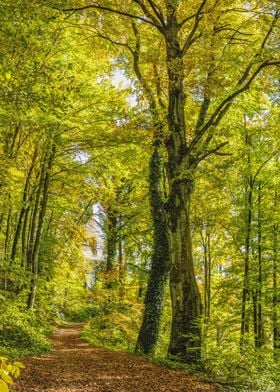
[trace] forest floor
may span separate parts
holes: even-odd
[[[26,366],[20,377],[13,386],[12,391],[21,392],[153,392],[191,392],[195,391],[204,392],[218,391],[215,386],[201,382],[196,378],[179,371],[175,371],[152,363],[141,357],[135,356],[120,352],[116,352],[105,349],[92,347],[80,338],[83,324],[71,324],[59,329],[55,334],[53,340],[54,351],[44,356],[27,358],[24,362]]]

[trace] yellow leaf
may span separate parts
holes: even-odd
[[[19,368],[15,368],[14,373],[13,371],[13,376],[16,378],[18,378],[20,374],[20,372]]]
[[[25,368],[25,366],[20,362],[16,361],[12,364],[18,367],[19,368]]]
[[[1,375],[1,377],[4,381],[4,382],[8,384],[12,384],[13,382],[13,380],[12,379],[6,371],[3,371]]]
[[[18,366],[11,365],[10,371],[7,367],[8,373],[12,375],[12,376],[17,378],[20,374],[20,370]]]
[[[9,392],[9,389],[6,383],[2,380],[0,380],[0,392]]]

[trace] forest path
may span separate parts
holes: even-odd
[[[194,377],[153,364],[143,358],[120,352],[115,352],[105,349],[92,347],[82,340],[80,336],[83,324],[71,324],[59,329],[55,334],[53,339],[54,351],[41,357],[33,357],[25,360],[26,369],[23,370],[20,378],[13,386],[13,391],[22,392],[153,392],[171,392],[216,391],[215,387],[198,381]]]

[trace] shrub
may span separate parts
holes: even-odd
[[[129,303],[127,306],[123,305],[116,307],[111,306],[110,309],[103,310],[100,314],[94,317],[85,327],[82,336],[89,342],[94,345],[122,351],[131,351],[134,349],[140,324],[141,318],[139,309],[135,305],[132,310]]]
[[[248,391],[256,391],[275,392],[279,391],[280,382],[279,369],[272,357],[271,352],[264,347],[256,351],[249,343],[244,349],[242,354],[238,351],[238,346],[232,346],[227,349],[223,347],[217,347],[212,349],[204,363],[206,372],[211,378],[216,380],[219,382],[234,386],[234,390],[243,392]]]
[[[46,336],[50,334],[51,329],[44,319],[40,319],[36,314],[26,311],[20,311],[16,306],[9,306],[9,308],[4,309],[0,321],[0,354],[7,355],[13,358],[19,358],[31,354],[40,354],[50,350],[51,346]]]

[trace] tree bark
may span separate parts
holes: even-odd
[[[7,219],[5,235],[4,247],[3,268],[5,274],[4,275],[3,284],[4,290],[8,290],[8,286],[9,278],[7,274],[9,265],[9,253],[10,237],[11,223],[12,209],[10,208],[8,212]]]
[[[178,357],[176,358],[187,363],[198,363],[201,358],[201,330],[200,319],[202,311],[201,306],[201,300],[195,277],[192,252],[192,246],[189,205],[192,188],[192,183],[177,183],[173,190],[172,195],[174,196],[172,206],[169,202],[168,217],[168,222],[170,229],[168,235],[169,247],[171,254],[170,287],[172,306],[172,322],[170,342],[168,350],[169,355]]]
[[[106,216],[107,224],[107,228],[106,232],[107,240],[106,238],[107,248],[106,269],[107,273],[108,272],[112,271],[115,263],[117,248],[117,224],[118,226],[117,212],[111,207],[110,206],[107,210],[107,218]]]
[[[262,296],[263,276],[262,253],[262,226],[261,203],[261,186],[259,182],[258,187],[258,217],[257,215],[258,223],[258,230],[257,234],[258,248],[258,271],[257,294],[257,330],[256,343],[256,347],[261,348],[264,344],[264,327],[263,323],[262,300]]]
[[[278,313],[279,312],[278,308],[279,308],[278,280],[279,268],[278,251],[279,247],[278,242],[278,235],[279,225],[274,223],[273,228],[273,293],[272,304],[273,312],[272,316],[273,324],[273,341],[274,357],[275,361],[278,361],[280,356],[280,329]],[[277,205],[277,191],[275,191],[274,198],[274,207],[276,211]]]
[[[198,163],[190,154],[186,144],[185,103],[183,54],[178,41],[179,25],[174,15],[170,19],[166,36],[166,49],[169,84],[168,95],[168,129],[169,133],[166,143],[168,158],[169,197],[166,206],[166,213],[168,229],[168,239],[171,264],[170,279],[170,286],[172,306],[172,322],[170,342],[168,350],[169,355],[176,356],[179,360],[189,363],[198,363],[201,358],[201,330],[200,319],[202,312],[200,295],[196,281],[193,262],[190,217],[190,202],[193,185],[193,175]]]
[[[121,303],[124,299],[126,294],[125,290],[126,276],[126,263],[124,260],[123,242],[122,239],[119,239],[118,244],[118,262],[119,282],[119,300]]]
[[[210,235],[208,231],[207,224],[205,230],[205,236],[203,226],[201,230],[201,234],[204,256],[204,321],[206,324],[209,320],[210,315],[211,299],[211,270],[212,266],[211,255],[211,248]]]
[[[245,243],[244,266],[244,270],[243,285],[242,294],[241,315],[240,338],[240,347],[242,351],[245,340],[245,336],[249,331],[249,317],[247,308],[247,304],[249,300],[250,290],[250,254],[252,222],[253,194],[253,178],[251,172],[251,157],[249,147],[250,149],[250,139],[246,129],[245,144],[248,150],[247,161],[248,178],[247,180],[245,192]]]

